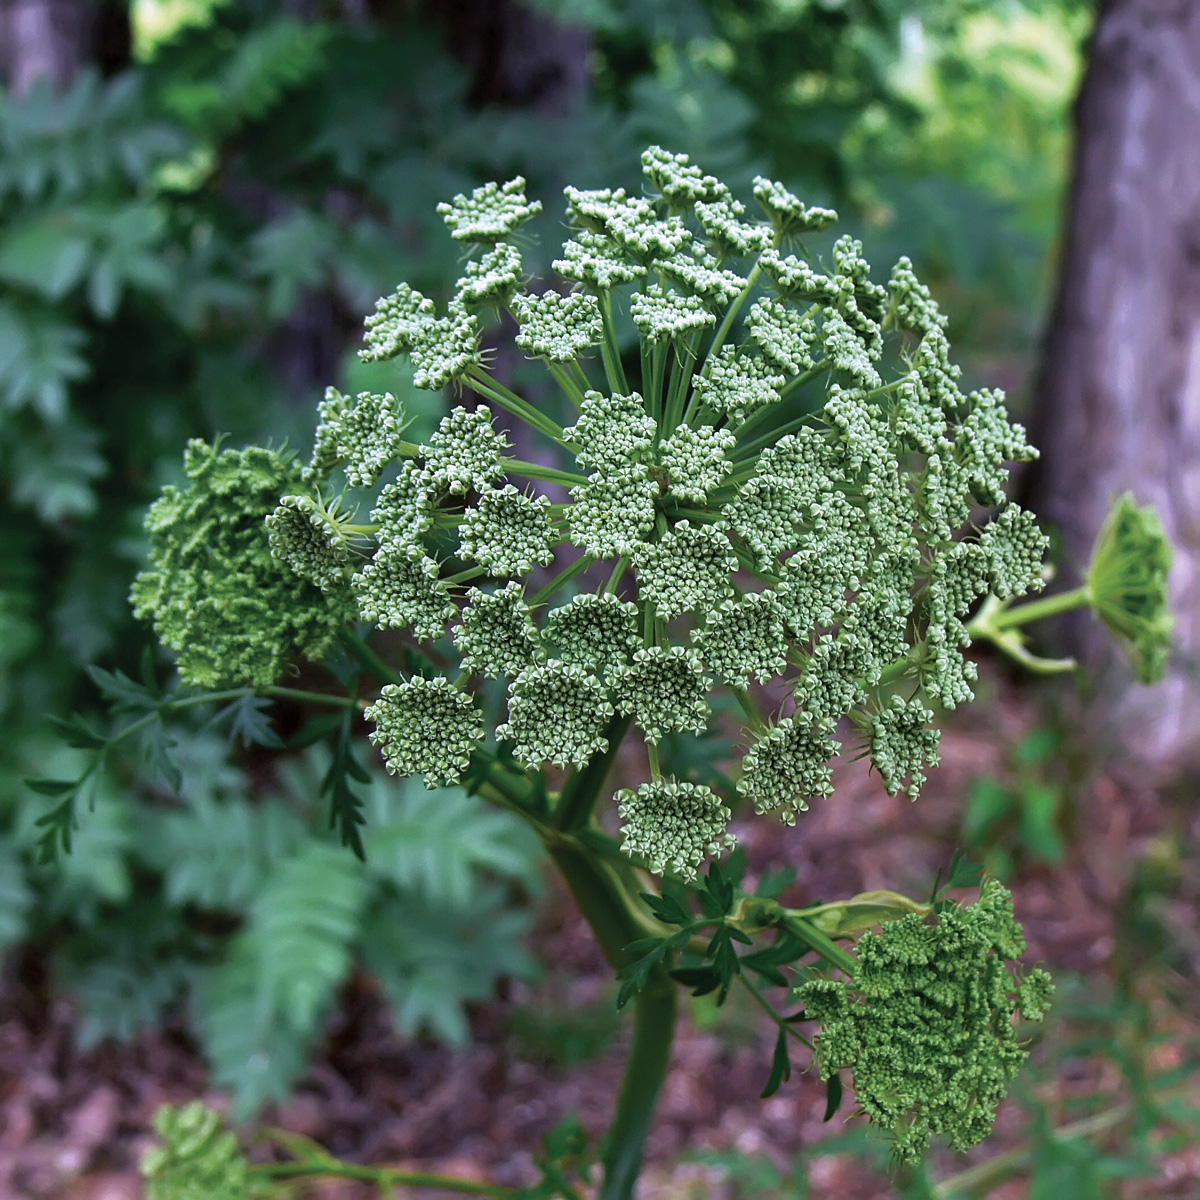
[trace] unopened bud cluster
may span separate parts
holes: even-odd
[[[316,616],[289,637],[289,647],[319,646],[333,611],[411,639],[405,682],[389,686],[367,712],[389,768],[440,783],[461,779],[478,744],[493,736],[526,767],[581,768],[630,722],[650,748],[651,781],[621,801],[627,849],[655,868],[690,875],[725,839],[726,807],[659,769],[656,747],[669,735],[705,736],[714,688],[729,688],[752,714],[751,686],[770,685],[787,700],[770,720],[748,716],[737,793],[757,810],[792,822],[813,798],[829,795],[839,724],[847,716],[888,790],[916,795],[937,758],[936,712],[971,700],[968,614],[987,592],[1003,600],[1041,586],[1045,535],[1003,493],[1009,462],[1035,456],[997,391],[964,392],[946,340],[944,316],[905,258],[876,281],[857,239],[826,234],[837,214],[805,204],[780,183],[758,177],[746,202],[685,157],[654,147],[645,153],[643,190],[566,188],[567,237],[550,283],[528,278],[518,241],[542,205],[526,199],[523,180],[483,186],[438,208],[467,255],[456,289],[442,305],[401,283],[367,318],[364,360],[408,356],[418,388],[454,388],[454,406],[423,445],[404,441],[405,417],[392,394],[326,395],[312,459],[261,512],[263,567],[295,577]],[[546,388],[519,396],[488,372],[486,346],[505,336],[546,368]],[[535,462],[519,462],[496,416],[501,408],[543,440]],[[503,682],[503,711],[484,720],[486,683]],[[160,603],[149,576],[138,590],[143,611]],[[983,505],[1000,511],[981,531],[969,521]],[[183,497],[174,497],[159,522],[181,519]],[[343,514],[370,512],[362,526]]]

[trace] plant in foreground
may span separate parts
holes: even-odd
[[[448,226],[473,255],[444,309],[403,283],[367,318],[364,360],[408,356],[419,388],[455,388],[460,400],[425,444],[410,443],[392,396],[327,394],[307,468],[274,451],[189,447],[189,487],[169,490],[151,512],[151,564],[134,585],[135,605],[178,656],[183,682],[209,688],[272,688],[291,657],[319,658],[336,638],[363,667],[353,693],[389,770],[467,789],[524,817],[538,833],[620,976],[637,1013],[629,1066],[604,1149],[602,1197],[630,1196],[668,1057],[678,982],[723,996],[740,980],[780,1023],[769,1092],[787,1075],[789,1040],[807,1041],[758,989],[803,984],[823,1075],[850,1067],[862,1110],[893,1131],[901,1155],[915,1155],[934,1131],[965,1147],[981,1139],[1021,1052],[1012,1032],[1008,976],[997,959],[1021,953],[1007,893],[990,883],[970,910],[882,893],[803,911],[742,894],[714,861],[697,887],[703,862],[735,844],[727,823],[739,803],[793,825],[811,800],[832,794],[831,762],[847,736],[871,760],[889,791],[915,797],[938,758],[937,712],[972,700],[972,608],[1023,621],[1013,599],[1042,587],[1046,536],[1004,493],[1009,462],[1036,456],[997,391],[962,391],[937,305],[903,258],[881,285],[848,235],[814,259],[801,239],[821,235],[837,218],[764,179],[755,180],[758,221],[726,186],[680,157],[654,147],[644,154],[645,194],[566,188],[568,234],[554,286],[530,285],[515,235],[537,212],[519,180],[483,187],[442,207]],[[745,751],[732,793],[677,769],[668,745],[709,736],[714,695],[723,692],[743,711]],[[511,324],[518,348],[543,364],[557,396],[532,402],[489,373],[487,343]],[[596,818],[611,763],[631,728],[644,742],[648,777],[615,797],[623,842],[609,840]],[[515,419],[544,443],[535,462],[515,458],[507,430]],[[354,617],[389,636],[393,667],[347,621]],[[1138,628],[1161,625],[1162,595],[1143,587]],[[1018,1007],[1032,1019],[1045,1004],[1019,999],[1044,984],[1018,984]],[[893,1037],[867,1037],[869,1013],[884,1014]],[[643,869],[665,876],[661,896],[645,892]],[[981,504],[998,512],[981,530],[971,519]],[[70,794],[49,819],[69,828]],[[1089,586],[1090,601],[1132,588]],[[857,956],[838,943],[860,933]]]

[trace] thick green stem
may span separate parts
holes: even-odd
[[[381,658],[369,646],[364,639],[347,627],[338,635],[341,642],[357,661],[379,682],[383,684],[404,682],[404,677]]]
[[[642,990],[635,996],[633,1037],[612,1123],[602,1146],[604,1178],[597,1200],[631,1200],[641,1166],[645,1143],[669,1066],[671,1045],[677,1014],[676,987],[661,963],[652,970]],[[618,970],[626,964],[625,946],[653,931],[636,918],[630,886],[622,878],[633,871],[604,859],[569,835],[556,837],[551,834],[544,838],[549,854],[557,866],[610,964]]]
[[[352,697],[346,697],[334,695],[284,687],[273,686],[263,689],[264,694],[278,699],[291,699],[309,703],[330,705],[335,707],[350,708],[359,707],[360,701]]]
[[[1028,1168],[1032,1160],[1033,1150],[1030,1145],[997,1155],[953,1176],[934,1187],[932,1195],[938,1200],[948,1200],[952,1197],[979,1196],[992,1193],[992,1189]],[[1121,1125],[1132,1115],[1132,1105],[1123,1105],[1056,1129],[1049,1135],[1052,1141],[1059,1144],[1081,1138],[1089,1138]]]
[[[633,1038],[613,1122],[606,1137],[602,1154],[605,1176],[597,1200],[631,1200],[642,1164],[645,1142],[652,1124],[662,1085],[669,1069],[672,1038],[677,1017],[676,986],[662,967],[655,969],[635,1002]]]
[[[992,625],[998,629],[1012,628],[1047,618],[1090,605],[1092,601],[1091,588],[1085,583],[1079,587],[1008,609],[992,617]]]
[[[554,812],[555,824],[559,829],[568,832],[584,828],[589,823],[597,800],[621,744],[631,724],[631,718],[616,716],[604,731],[608,745],[605,752],[594,756],[582,769],[572,770],[565,781]]]
[[[639,938],[657,932],[651,917],[640,912],[636,894],[640,889],[633,866],[598,855],[571,832],[586,829],[619,747],[630,725],[629,718],[614,718],[607,729],[608,750],[568,777],[554,812],[554,822],[563,832],[542,828],[542,839],[611,966],[618,971],[627,964],[626,947]],[[670,1050],[677,1013],[676,988],[662,962],[652,969],[643,989],[635,996],[633,1037],[614,1116],[602,1150],[604,1177],[597,1200],[631,1200],[642,1163],[644,1147],[670,1061]]]
[[[743,289],[731,304],[715,334],[705,356],[711,361],[714,360],[727,339],[734,322],[746,301],[752,293],[762,272],[761,263],[756,263]]]
[[[571,403],[578,410],[581,406],[583,399],[583,390],[567,368],[561,363],[550,360],[545,360],[547,368]]]
[[[588,568],[594,560],[590,556],[584,555],[573,561],[533,596],[529,602],[531,607],[536,607],[546,601],[570,580]]]
[[[629,390],[617,342],[611,295],[610,291],[601,291],[598,296],[603,325],[603,337],[601,345],[603,364],[610,389],[613,393],[628,394]]]

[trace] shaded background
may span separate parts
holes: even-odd
[[[947,730],[942,768],[915,809],[849,765],[835,800],[793,832],[738,824],[752,875],[793,867],[805,898],[887,885],[922,893],[959,844],[1012,884],[1038,954],[1064,980],[1059,1013],[973,1178],[959,1161],[932,1164],[946,1195],[1194,1195],[1200,1171],[1187,1105],[1195,1102],[1196,805],[1189,783],[1200,745],[1195,554],[1200,511],[1200,11],[1184,0],[798,0],[135,0],[7,0],[0,12],[0,859],[0,1195],[135,1196],[133,1167],[155,1104],[215,1089],[244,1119],[263,1113],[352,1157],[473,1166],[519,1184],[543,1133],[570,1108],[602,1130],[621,1036],[604,963],[540,876],[535,848],[503,817],[478,811],[462,795],[372,783],[366,872],[328,840],[319,747],[279,768],[195,725],[178,730],[179,785],[137,760],[115,763],[64,867],[37,867],[31,850],[46,802],[19,782],[72,769],[43,713],[105,712],[85,664],[135,673],[148,634],[129,618],[126,590],[142,559],[141,516],[194,435],[307,446],[324,386],[395,391],[427,433],[441,402],[413,388],[404,366],[357,363],[362,314],[402,278],[442,300],[457,263],[434,204],[485,180],[523,174],[551,216],[525,262],[547,269],[562,185],[639,187],[639,151],[656,141],[741,186],[760,172],[839,212],[880,269],[907,252],[942,303],[969,385],[1006,387],[1044,454],[1018,485],[1060,535],[1064,582],[1072,583],[1116,490],[1157,503],[1176,542],[1180,646],[1167,682],[1139,692],[1086,620],[1053,632],[1089,665],[1074,684],[1039,688],[985,664],[979,703]],[[895,1195],[878,1146],[854,1127],[822,1126],[823,1090],[807,1079],[760,1103],[772,1039],[752,1014],[694,1004],[651,1153],[654,1195]],[[303,1014],[266,1000],[285,971],[264,932],[283,920],[317,997]],[[322,944],[305,922],[305,905],[342,895],[346,919]],[[1083,1121],[1091,1142],[1052,1134]],[[430,937],[431,914],[458,938]]]

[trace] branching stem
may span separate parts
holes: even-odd
[[[1076,588],[1006,609],[990,618],[992,626],[998,629],[1008,629],[1045,619],[1080,608],[1089,606],[1093,601],[1090,585],[1084,584]]]
[[[467,377],[469,384],[474,390],[506,411],[538,429],[560,445],[564,440],[562,428],[550,418],[503,384],[489,376],[480,367],[470,369]]]
[[[556,483],[569,487],[587,483],[586,477],[574,472],[566,471],[539,463],[535,463],[514,459],[504,459],[503,464],[506,472],[545,482]]]

